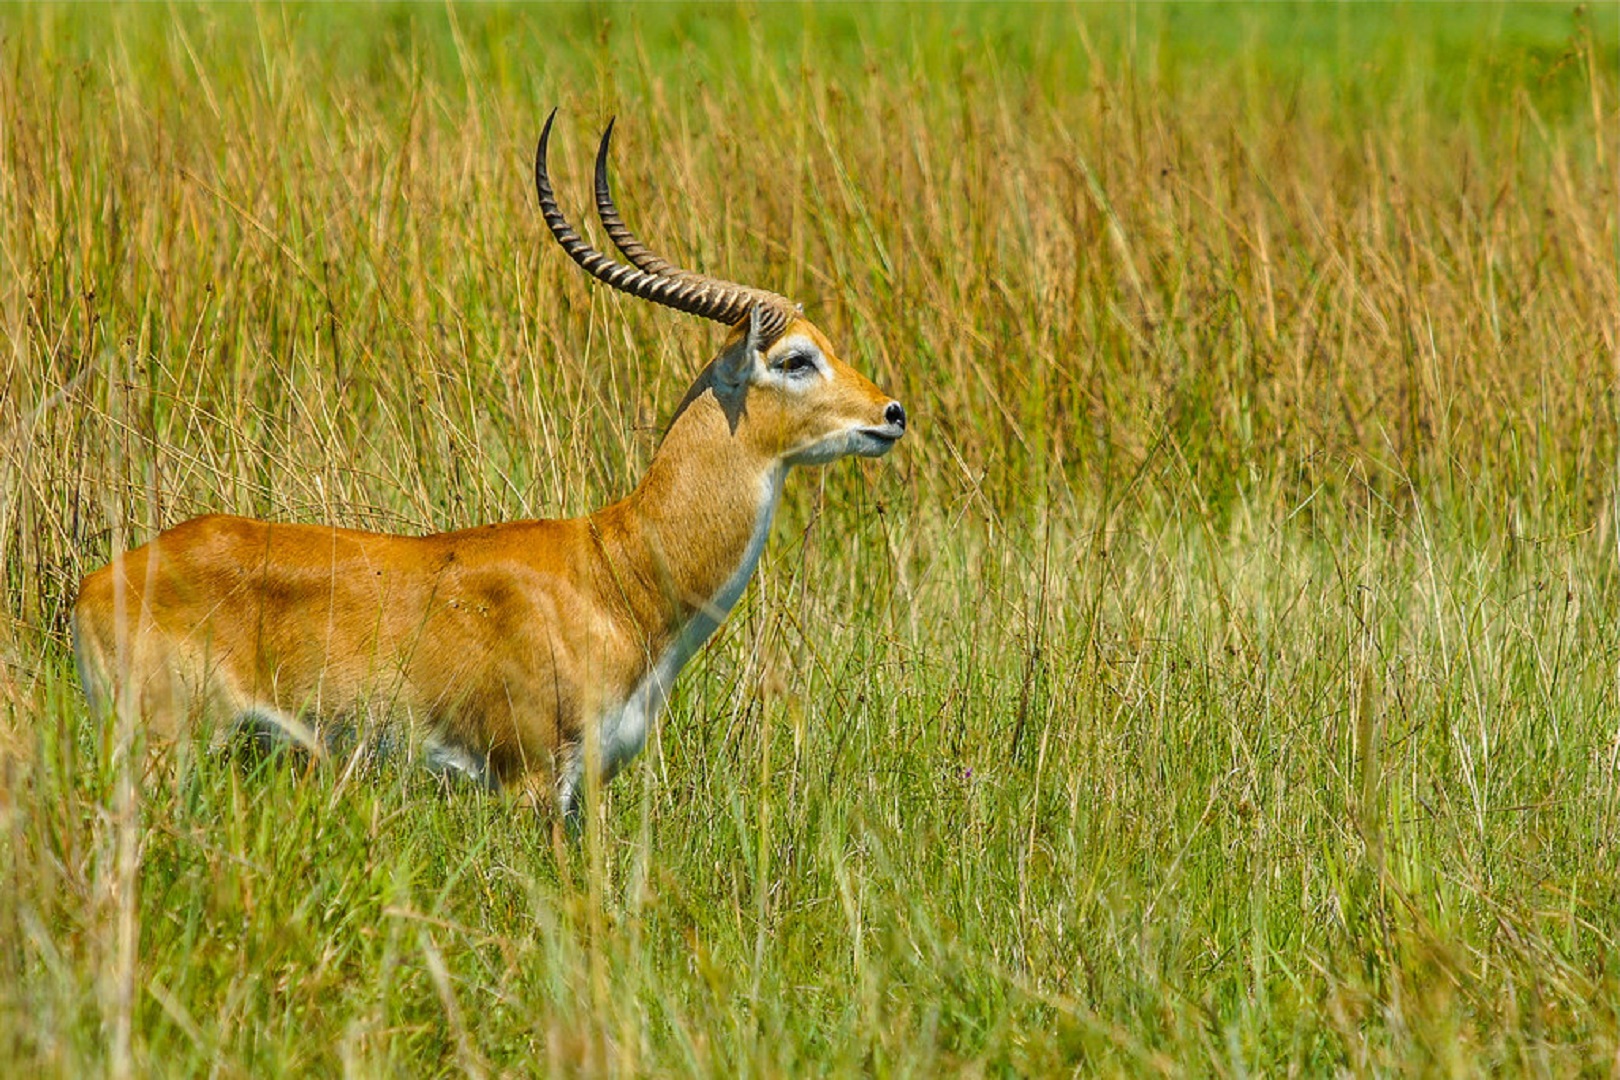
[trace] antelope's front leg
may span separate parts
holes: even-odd
[[[535,772],[525,785],[525,800],[539,813],[551,812],[554,820],[565,827],[570,838],[578,837],[582,818],[583,775],[585,762],[582,747],[575,741],[559,747],[552,756],[552,769]]]

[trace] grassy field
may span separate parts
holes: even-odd
[[[1620,32],[1613,6],[623,7],[3,7],[0,23],[0,1072],[57,1075],[1215,1073],[1607,1074],[1620,1068],[1620,533],[1616,517]],[[719,329],[592,286],[543,234],[528,169],[541,121],[561,105],[552,165],[566,206],[583,218],[596,134],[617,113],[615,181],[630,223],[676,260],[796,296],[849,359],[907,403],[913,432],[891,458],[796,475],[756,581],[729,623],[687,671],[647,753],[609,788],[582,842],[557,861],[541,822],[513,805],[398,773],[299,776],[200,755],[142,777],[79,698],[65,627],[78,578],[161,528],[207,510],[415,532],[588,510],[628,491]]]

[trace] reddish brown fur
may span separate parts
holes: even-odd
[[[761,522],[762,500],[796,454],[837,443],[838,453],[881,454],[887,445],[846,444],[860,429],[904,430],[884,417],[892,399],[836,358],[821,332],[800,319],[756,361],[741,327],[695,382],[638,487],[627,498],[581,519],[505,523],[419,538],[210,515],[180,524],[84,579],[74,616],[81,665],[90,699],[135,711],[161,741],[180,737],[206,714],[228,725],[247,714],[271,712],[309,724],[405,721],[415,733],[485,756],[493,779],[527,788],[557,776],[560,763],[578,758],[604,716],[617,724],[659,663],[740,570]],[[766,363],[796,339],[819,348],[827,374],[797,387],[771,377]]]

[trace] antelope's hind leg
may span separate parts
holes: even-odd
[[[445,787],[462,780],[488,792],[500,792],[502,785],[487,753],[478,753],[465,746],[430,735],[423,743],[423,761],[428,770],[445,782]]]
[[[309,725],[297,717],[267,703],[250,702],[233,709],[219,711],[209,743],[211,751],[231,757],[245,768],[254,769],[274,761],[305,767],[325,756],[324,748]]]

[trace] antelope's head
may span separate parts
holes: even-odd
[[[535,175],[541,210],[554,237],[579,267],[616,290],[731,326],[732,330],[718,356],[699,375],[676,412],[676,417],[705,395],[712,393],[736,438],[749,440],[760,453],[788,465],[822,464],[849,455],[879,457],[893,447],[906,430],[906,415],[903,406],[838,357],[825,335],[801,315],[799,306],[781,295],[680,269],[653,253],[625,225],[610,194],[606,166],[613,126],[611,120],[600,142],[595,175],[595,201],[604,230],[628,263],[620,263],[589,246],[570,224],[557,204],[546,168],[548,143],[555,112],[547,120],[537,149]]]

